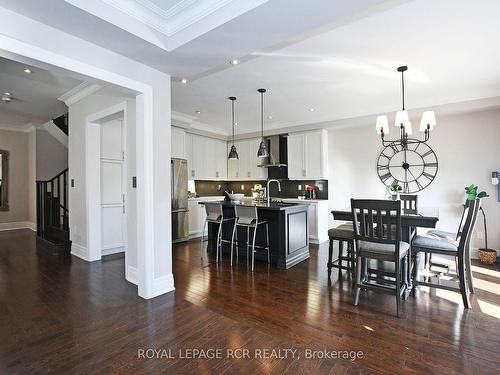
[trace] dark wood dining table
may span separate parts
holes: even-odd
[[[416,213],[408,214],[402,213],[401,218],[402,232],[402,236],[401,240],[410,243],[417,231],[413,228],[435,228],[439,218],[439,209],[435,207],[420,207]],[[331,210],[334,220],[353,222],[353,215],[351,210],[346,209],[344,210]],[[416,259],[416,264],[410,264],[410,274],[407,281],[406,296],[407,297],[413,287],[410,275],[415,271],[414,277],[419,278],[419,271],[421,267],[420,259]]]
[[[439,218],[439,209],[434,207],[420,207],[417,214],[406,214],[403,212],[401,216],[402,232],[402,241],[411,243],[413,233],[412,228],[435,228]],[[346,210],[331,210],[334,220],[345,221],[353,221],[353,216],[351,210],[346,209]]]

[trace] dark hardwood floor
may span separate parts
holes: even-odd
[[[221,265],[199,258],[199,241],[176,245],[173,250],[176,291],[149,301],[137,297],[137,287],[124,280],[124,257],[112,256],[90,264],[69,255],[54,255],[37,249],[34,233],[28,230],[0,232],[0,374],[44,373],[71,374],[147,373],[190,374],[200,373],[225,374],[311,373],[352,374],[358,373],[493,374],[500,368],[500,267],[486,267],[476,264],[474,268],[477,290],[472,299],[473,310],[463,310],[458,294],[423,290],[403,304],[403,319],[395,318],[395,297],[369,293],[362,294],[359,307],[352,306],[352,290],[349,277],[338,280],[336,270],[332,275],[332,283],[328,282],[326,268],[327,246],[311,246],[311,258],[288,270],[277,270],[259,262],[253,275],[242,258],[232,270],[226,255]],[[140,349],[170,349],[175,356],[185,349],[223,349],[222,359],[139,358]],[[300,358],[225,359],[226,349],[247,348],[251,356],[259,349],[294,349]],[[354,360],[329,358],[305,359],[306,349],[336,351],[363,351],[363,358]]]

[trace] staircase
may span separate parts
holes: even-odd
[[[36,182],[37,188],[36,192],[37,204],[37,235],[40,243],[55,253],[69,252],[71,247],[71,243],[69,239],[68,207],[67,203],[68,189],[68,168],[49,180]]]

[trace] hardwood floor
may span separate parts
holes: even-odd
[[[107,257],[100,262],[87,263],[75,257],[50,254],[37,249],[34,233],[28,230],[0,232],[0,374],[12,374],[50,372],[58,374],[71,373],[158,373],[179,374],[209,373],[218,374],[303,373],[334,374],[375,373],[494,374],[500,366],[500,267],[474,266],[477,290],[472,299],[472,310],[463,310],[458,294],[423,290],[403,304],[403,319],[395,318],[394,297],[370,293],[362,293],[359,307],[352,306],[352,290],[349,278],[338,280],[336,270],[332,274],[332,283],[328,282],[326,266],[327,246],[311,246],[311,258],[288,270],[278,270],[259,263],[254,274],[248,271],[244,258],[232,270],[226,257],[221,265],[199,258],[199,241],[176,245],[173,250],[176,291],[149,301],[137,297],[137,287],[124,280],[124,260],[122,256]],[[307,350],[363,351],[363,358],[354,360],[338,358],[304,359]],[[223,350],[223,358],[205,359],[178,359],[178,349],[185,355],[190,348]],[[263,349],[293,349],[300,358],[252,358]],[[177,358],[139,358],[142,349],[171,350]],[[252,359],[227,359],[226,349],[247,348]]]

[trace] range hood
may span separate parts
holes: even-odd
[[[287,140],[286,135],[275,135],[267,138],[266,140],[268,144],[269,156],[260,166],[265,168],[282,167],[287,167]]]

